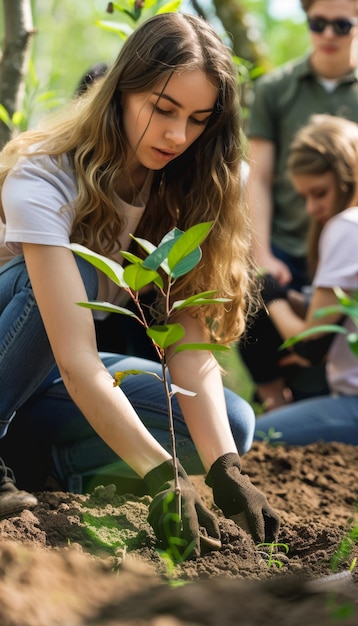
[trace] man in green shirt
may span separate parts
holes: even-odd
[[[286,172],[288,150],[296,131],[307,122],[313,113],[327,113],[343,117],[358,122],[358,61],[355,49],[358,37],[358,0],[301,0],[302,7],[306,14],[311,40],[311,51],[307,56],[275,70],[257,81],[248,134],[249,140],[249,159],[251,170],[248,182],[247,196],[253,225],[254,249],[256,260],[260,267],[273,276],[281,287],[292,287],[298,289],[309,282],[306,264],[306,241],[308,221],[303,201],[294,190]],[[267,409],[273,408],[292,400],[292,393],[287,386],[283,371],[279,366],[277,349],[280,339],[273,332],[268,319],[259,318],[255,324],[249,328],[247,340],[239,349],[256,385],[258,399],[266,404]]]

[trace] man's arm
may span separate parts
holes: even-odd
[[[248,181],[247,197],[253,229],[253,245],[256,262],[276,279],[280,285],[289,284],[292,275],[286,265],[272,254],[271,247],[271,230],[273,206],[272,201],[272,189],[274,172],[275,150],[273,142],[265,139],[254,137],[249,139],[249,153],[250,173]]]

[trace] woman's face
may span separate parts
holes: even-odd
[[[335,214],[337,199],[337,181],[335,175],[332,170],[320,175],[292,175],[291,180],[298,194],[305,200],[306,206],[306,212],[323,225]]]
[[[201,70],[175,72],[166,84],[167,78],[157,83],[152,90],[139,93],[124,94],[122,98],[123,122],[129,149],[129,168],[143,167],[154,170],[160,170],[171,161],[186,151],[203,132],[212,113],[217,99],[217,88]]]

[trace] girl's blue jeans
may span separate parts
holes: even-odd
[[[267,438],[274,443],[283,443],[289,445],[298,445],[302,446],[320,441],[329,442],[338,442],[347,444],[358,445],[358,395],[327,395],[299,401],[269,412],[257,418],[255,438],[259,440]]]
[[[107,473],[125,478],[137,476],[132,469],[114,453],[98,436],[70,398],[60,377],[32,291],[23,257],[19,256],[0,268],[0,438],[5,436],[9,425],[16,412],[30,424],[33,437],[51,446],[53,459],[58,476],[66,482],[68,489],[81,492],[82,477],[96,472]],[[146,426],[164,448],[171,452],[170,435],[168,425],[167,403],[162,383],[149,375],[126,376],[121,386]],[[240,455],[251,448],[255,424],[254,412],[248,403],[232,391],[225,389],[226,404],[231,427]],[[178,457],[189,473],[203,473],[203,468],[186,426],[175,395],[172,400],[174,424]],[[161,364],[131,356],[107,353],[101,353],[101,358],[112,375],[118,370],[137,369],[161,373]],[[76,258],[89,299],[96,299],[98,285],[96,269],[82,259]],[[120,316],[117,327],[120,333]]]

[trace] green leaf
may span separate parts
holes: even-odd
[[[158,267],[162,266],[163,262],[167,260],[168,255],[171,249],[175,243],[175,239],[161,243],[144,261],[143,266],[154,270],[158,269]],[[163,269],[166,268],[168,274],[168,266],[165,262]]]
[[[332,305],[318,309],[314,314],[315,319],[320,319],[328,315],[333,314],[338,314],[348,316],[354,319],[358,318],[358,304],[355,300],[351,300],[349,305],[338,304],[336,305]]]
[[[171,547],[176,546],[185,547],[187,544],[188,543],[186,539],[172,535],[171,534],[169,541]],[[174,514],[170,514],[170,518],[173,519],[172,516]],[[174,521],[178,521],[179,524],[180,520],[179,518],[178,520],[174,520]]]
[[[128,265],[124,270],[123,275],[125,280],[131,289],[135,291],[138,291],[149,284],[153,282],[160,287],[164,286],[160,275],[157,272],[143,268],[142,264],[136,263],[137,264]]]
[[[57,100],[59,96],[58,95],[57,91],[53,90],[52,90],[39,94],[36,98],[36,102],[39,103],[47,102],[50,100],[55,99]]]
[[[198,350],[219,351],[227,351],[231,349],[225,345],[210,343],[187,343],[185,344],[181,344],[175,348],[175,352],[178,352],[190,350]]]
[[[30,85],[34,87],[34,88],[38,88],[40,85],[40,80],[37,75],[34,63],[32,59],[30,59],[28,67],[28,71],[27,74]]]
[[[158,247],[155,246],[147,240],[141,238],[137,238],[132,235],[132,238],[147,252],[148,256],[142,264],[149,269],[156,269],[160,266],[169,276],[170,272],[167,261],[167,255],[175,240],[179,236],[175,234],[177,230],[181,235],[183,231],[178,231],[178,229],[172,229],[161,241]]]
[[[347,307],[354,306],[358,306],[358,302],[353,299],[350,295],[345,292],[339,287],[334,287],[334,292],[339,302],[344,306],[349,306]]]
[[[332,313],[338,313],[350,316],[352,318],[358,318],[358,295],[356,292],[353,298],[339,287],[335,287],[334,292],[339,302],[337,306],[326,307],[317,311],[317,317],[321,317],[325,314]]]
[[[24,118],[24,114],[23,111],[15,111],[12,116],[11,122],[17,127],[21,124]]]
[[[165,4],[155,13],[158,14],[174,12],[177,12],[179,9],[181,5],[181,0],[172,0],[172,1]]]
[[[157,374],[154,372],[139,370],[130,369],[128,370],[122,371],[118,371],[114,374],[114,378],[117,386],[121,386],[120,385],[125,378],[130,375],[150,375],[154,377],[160,381],[163,382],[162,378]]]
[[[125,315],[136,319],[140,323],[142,323],[141,319],[134,313],[130,310],[107,302],[101,301],[84,301],[82,302],[77,302],[76,304],[85,308],[89,308],[93,310],[97,310],[104,311],[110,313],[116,313]]]
[[[185,232],[175,227],[164,236],[157,247],[152,244],[147,240],[141,238],[137,238],[132,235],[132,238],[147,252],[148,256],[142,264],[149,269],[158,269],[159,265],[168,275],[171,273],[168,265],[167,258],[170,251],[176,242]]]
[[[121,249],[121,255],[128,261],[132,263],[138,263],[142,264],[143,262],[143,260],[141,258],[134,254],[127,251],[122,251]]]
[[[356,332],[352,332],[347,334],[347,341],[350,348],[355,356],[358,357],[358,333]]]
[[[142,238],[136,237],[132,234],[131,237],[147,254],[151,254],[156,248],[156,246],[147,240]]]
[[[170,245],[170,249],[171,249],[176,242],[185,232],[176,227],[167,232],[162,239],[159,244],[159,246],[166,245],[168,242]],[[162,269],[169,275],[171,274],[170,267],[169,269],[167,258],[166,258],[161,265]],[[170,250],[168,250],[168,254],[169,252]]]
[[[348,307],[343,306],[339,304],[335,304],[337,305],[332,305],[318,309],[314,312],[314,318],[316,319],[320,319],[325,317],[328,315],[332,314],[336,314],[345,315],[350,314],[350,309],[348,309]]]
[[[124,10],[125,10],[126,7],[129,11],[131,8],[133,3],[129,2],[129,0],[121,0],[121,4],[115,2],[111,3],[113,4],[113,9],[114,9],[120,12]]]
[[[199,247],[191,253],[185,257],[179,262],[176,264],[174,269],[170,271],[171,276],[175,279],[187,274],[198,264],[201,259],[202,255],[201,249]]]
[[[181,261],[195,251],[197,256],[199,253],[199,261],[201,257],[200,245],[206,237],[212,225],[212,222],[205,222],[193,226],[183,233],[172,248],[168,256],[168,264],[173,276],[174,274],[174,270]],[[190,269],[195,266],[193,264]],[[183,276],[183,273],[179,274]]]
[[[189,301],[194,300],[198,298],[198,297],[207,298],[205,297],[210,297],[217,293],[217,290],[209,290],[211,291],[207,291],[201,292],[190,297],[186,299],[185,302],[191,302]],[[177,301],[180,302],[184,302],[184,301]]]
[[[295,344],[302,340],[318,333],[325,333],[330,332],[328,333],[334,332],[342,334],[347,334],[347,330],[338,325],[328,324],[330,325],[322,325],[310,328],[304,331],[296,336],[289,338],[281,345],[279,349],[282,350]]]
[[[120,35],[124,40],[133,33],[134,29],[132,26],[124,22],[119,23],[115,22],[101,20],[96,22],[96,25],[102,29],[110,32],[114,32]]]
[[[179,324],[169,324],[171,325],[153,326],[146,330],[147,335],[162,349],[165,349],[178,341],[183,338],[185,332],[183,326]]]
[[[187,307],[194,306],[198,306],[210,304],[218,304],[230,302],[231,300],[227,298],[211,298],[205,297],[204,292],[191,297],[184,300],[177,301],[173,303],[172,308],[175,310],[180,310]],[[216,293],[215,291],[211,293]]]
[[[9,126],[10,122],[11,123],[9,114],[5,107],[1,104],[0,105],[0,119],[5,125]]]
[[[145,10],[147,10],[151,8],[157,4],[158,4],[158,0],[145,0]]]
[[[124,270],[120,264],[97,253],[90,250],[86,247],[79,244],[69,244],[67,247],[73,252],[83,258],[103,272],[116,284],[124,289],[128,289],[128,285],[123,278],[123,274]]]
[[[172,241],[175,242],[180,236],[184,234],[184,231],[178,228],[179,227],[174,227],[174,228],[167,232],[163,237],[159,245],[168,241]]]

